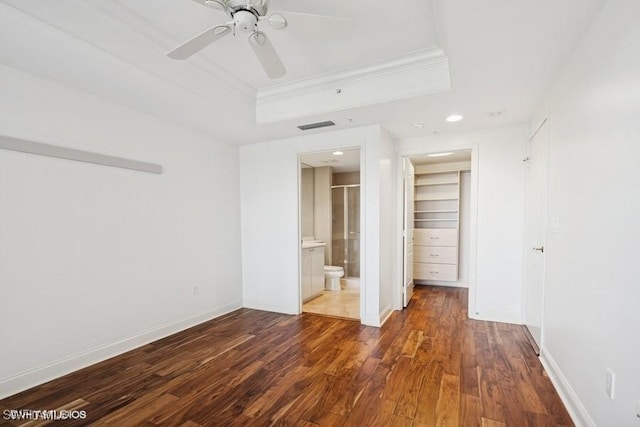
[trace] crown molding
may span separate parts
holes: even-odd
[[[256,104],[256,118],[258,124],[271,123],[332,112],[445,91],[451,89],[451,82],[448,59],[441,49],[436,46],[377,62],[258,90]]]
[[[304,91],[311,91],[329,85],[339,85],[350,81],[366,79],[396,73],[414,68],[432,65],[448,61],[443,51],[437,45],[429,48],[359,66],[353,67],[338,71],[314,76],[287,83],[267,87],[257,90],[257,100],[280,96],[288,96],[293,93]]]

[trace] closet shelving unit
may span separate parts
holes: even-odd
[[[458,277],[458,257],[460,197],[460,170],[431,170],[426,167],[416,166],[414,185],[414,279],[419,280],[444,281],[456,281]]]

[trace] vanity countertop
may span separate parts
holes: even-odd
[[[327,244],[325,242],[311,241],[303,241],[302,244],[302,249],[307,249],[319,247],[323,247]]]

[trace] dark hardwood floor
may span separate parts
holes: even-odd
[[[91,425],[140,426],[324,426],[571,426],[572,422],[524,334],[521,326],[469,320],[467,316],[467,290],[451,288],[418,287],[408,310],[394,313],[383,328],[365,327],[357,322],[313,315],[289,316],[243,309],[0,401],[0,414],[6,409],[77,409],[86,411],[87,419],[52,423],[67,426]],[[0,425],[22,425],[14,421],[0,421]],[[45,425],[41,421],[26,425]]]

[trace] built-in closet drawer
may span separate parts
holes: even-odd
[[[442,246],[457,247],[458,243],[458,229],[416,229],[413,230],[414,234],[414,245],[423,246]]]
[[[442,264],[420,263],[414,263],[414,279],[419,280],[433,280],[454,281],[458,278],[457,264]]]
[[[414,262],[419,263],[434,263],[453,264],[457,264],[458,260],[458,252],[457,247],[425,246],[414,246]]]

